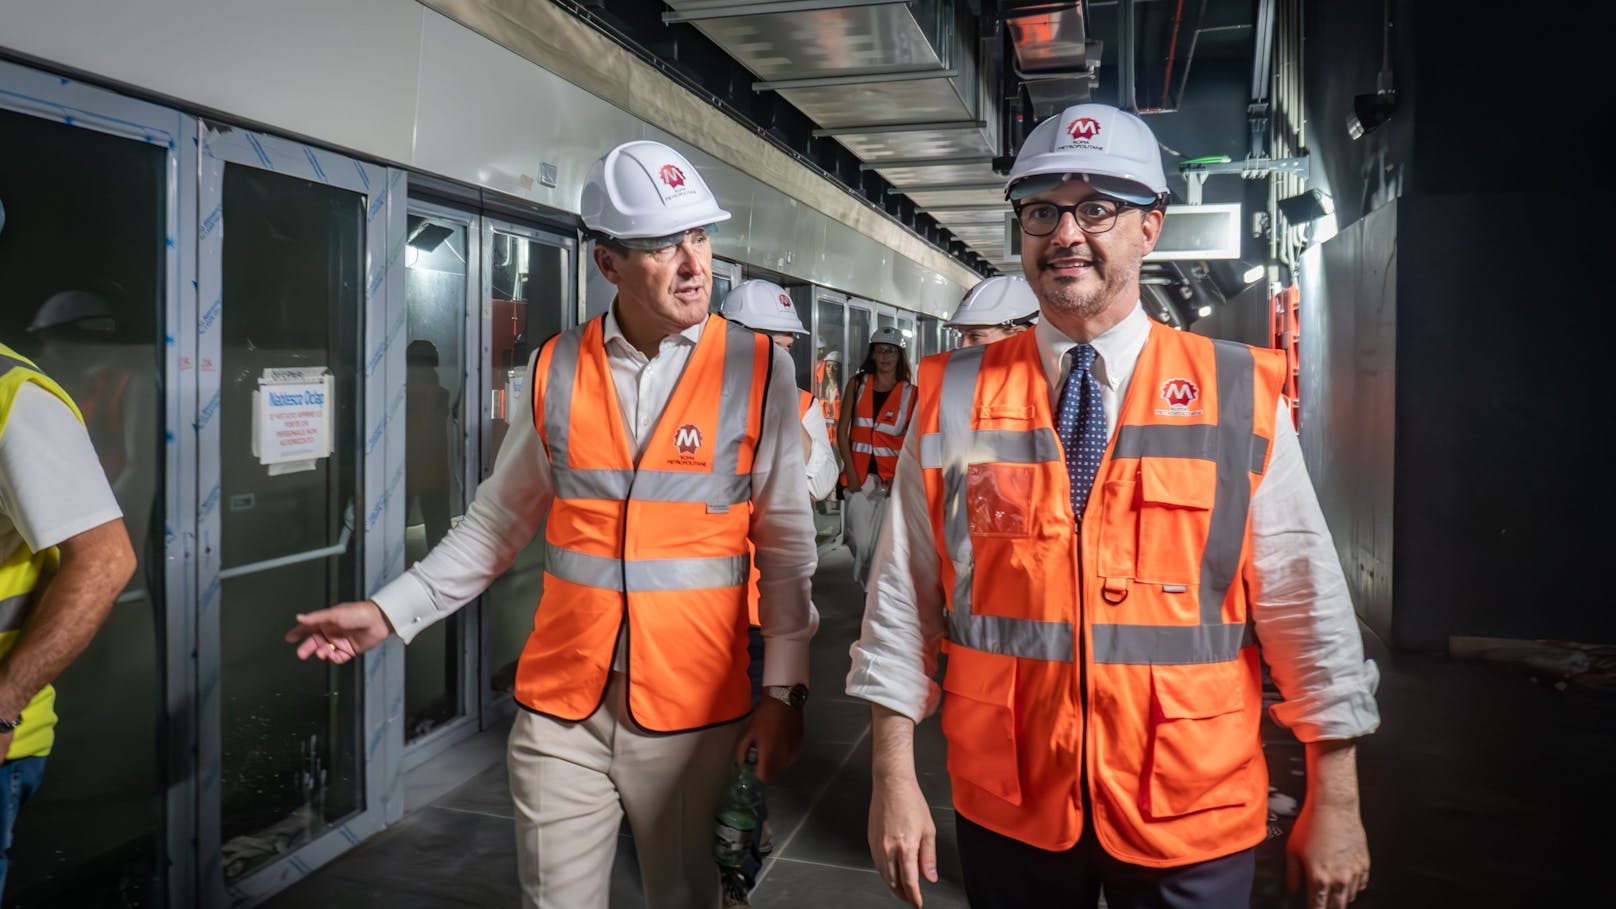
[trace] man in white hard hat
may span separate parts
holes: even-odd
[[[942,716],[965,885],[972,907],[1095,906],[1100,894],[1113,907],[1247,907],[1251,899],[1255,845],[1267,837],[1267,772],[1259,737],[1264,659],[1284,699],[1270,713],[1306,743],[1309,786],[1289,844],[1291,861],[1307,882],[1309,906],[1344,907],[1367,883],[1369,863],[1359,811],[1353,742],[1378,727],[1375,666],[1364,660],[1352,604],[1281,393],[1285,364],[1275,353],[1174,331],[1147,318],[1139,302],[1139,265],[1159,237],[1167,191],[1155,137],[1140,118],[1104,104],[1079,104],[1036,126],[1016,157],[1006,189],[1023,236],[1023,272],[1039,298],[1041,317],[1035,330],[994,344],[940,354],[921,363],[916,423],[901,458],[847,690],[873,704],[874,796],[868,837],[877,867],[895,895],[919,905],[922,879],[935,880],[935,827],[913,771],[913,726],[937,706],[939,689],[929,680],[940,638],[949,638]]]
[[[994,342],[1021,333],[1032,326],[1039,312],[1038,298],[1022,276],[994,276],[979,282],[965,296],[946,326],[960,332],[960,347],[971,347]]]
[[[737,284],[723,302],[722,313],[725,318],[765,335],[788,352],[798,336],[809,334],[802,325],[789,295],[781,286],[765,280],[751,279]],[[809,390],[797,390],[809,495],[816,501],[823,499],[835,489],[839,468],[823,418]]]
[[[802,741],[809,640],[818,624],[808,593],[816,558],[790,358],[766,339],[707,313],[712,279],[708,226],[729,219],[689,160],[663,144],[640,140],[618,146],[596,163],[583,190],[580,216],[594,243],[593,262],[618,292],[607,313],[546,342],[530,361],[528,382],[492,475],[480,488],[464,519],[427,557],[370,599],[300,617],[287,639],[299,642],[298,655],[344,662],[396,632],[405,641],[475,597],[509,565],[542,523],[546,542],[543,594],[515,678],[517,714],[507,749],[524,907],[605,909],[620,822],[625,815],[634,837],[647,904],[655,909],[714,909],[719,903],[719,874],[713,860],[714,815],[729,767],[755,747],[758,776],[769,780],[793,761]],[[765,651],[765,698],[753,709],[747,674],[747,552],[755,550]]]

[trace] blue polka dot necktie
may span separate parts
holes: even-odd
[[[1081,522],[1089,495],[1107,444],[1106,422],[1101,400],[1101,391],[1092,371],[1097,351],[1090,345],[1082,344],[1068,351],[1069,372],[1061,394],[1056,423],[1057,432],[1064,448],[1065,460],[1070,482],[1071,505],[1076,521]]]

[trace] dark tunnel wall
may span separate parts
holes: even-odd
[[[1590,104],[1602,82],[1591,74],[1610,15],[1605,4],[1557,4],[1552,14],[1484,15],[1458,4],[1393,3],[1392,64],[1399,105],[1386,125],[1354,142],[1344,129],[1353,94],[1373,92],[1380,63],[1380,4],[1307,4],[1307,100],[1315,186],[1327,179],[1341,232],[1315,255],[1317,296],[1304,299],[1303,366],[1317,381],[1303,384],[1304,446],[1361,615],[1399,649],[1445,651],[1454,635],[1616,643],[1616,611],[1584,580],[1603,560],[1605,532],[1594,521],[1610,498],[1598,469],[1609,457],[1595,448],[1602,404],[1591,395],[1608,346],[1592,313],[1603,254],[1594,248],[1611,194],[1588,136],[1601,115]],[[1364,250],[1388,246],[1395,268],[1371,267]],[[1388,374],[1395,406],[1385,406]],[[1384,293],[1369,285],[1388,278]]]

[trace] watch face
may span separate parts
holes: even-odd
[[[808,696],[808,690],[806,686],[802,684],[793,685],[789,690],[789,705],[793,707],[799,707],[804,704]]]

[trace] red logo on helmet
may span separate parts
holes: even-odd
[[[781,306],[788,309],[792,307],[791,300],[787,294],[783,293],[779,295],[778,299]]]
[[[1173,378],[1163,382],[1160,393],[1162,398],[1175,410],[1187,409],[1190,405],[1199,398],[1199,390],[1198,385],[1189,379],[1181,378]]]
[[[1101,128],[1098,120],[1088,117],[1080,117],[1068,124],[1066,130],[1074,140],[1091,139],[1096,137]]]
[[[684,424],[675,431],[674,444],[680,453],[686,455],[693,455],[700,448],[702,441],[702,435],[699,428],[693,424]]]
[[[665,184],[671,188],[677,188],[682,187],[685,183],[685,176],[680,168],[672,164],[668,164],[661,167],[659,171],[659,177]]]

